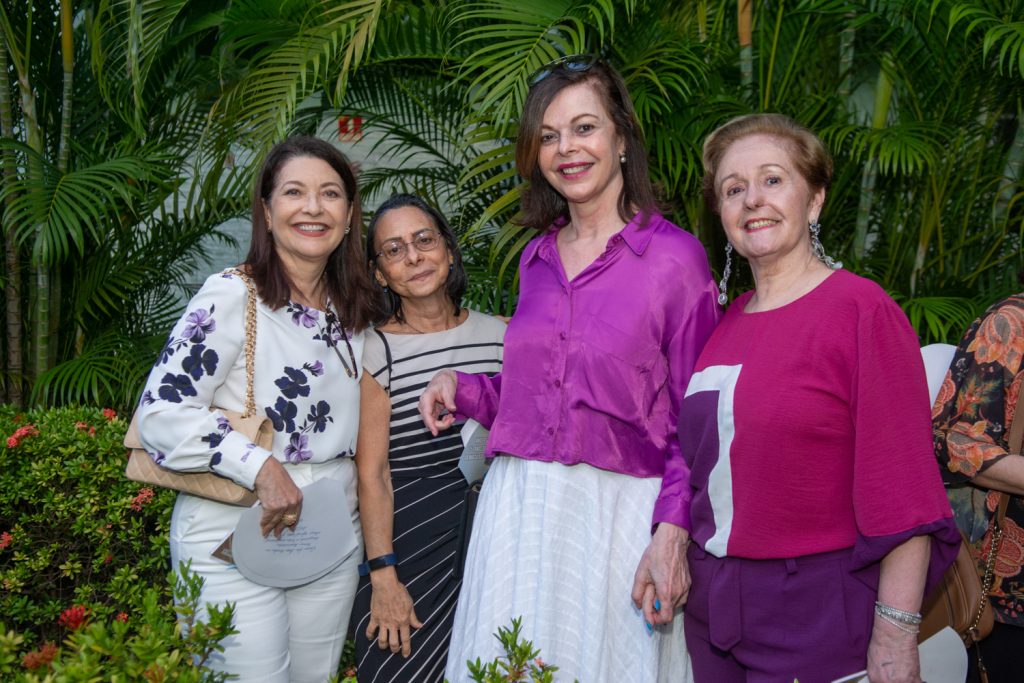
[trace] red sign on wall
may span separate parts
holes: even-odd
[[[338,119],[338,140],[342,142],[352,142],[361,140],[362,134],[362,126],[363,120],[361,116],[340,116]]]

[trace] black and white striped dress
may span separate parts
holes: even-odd
[[[380,648],[364,636],[369,618],[371,588],[367,576],[361,580],[351,618],[356,644],[357,677],[360,683],[405,682],[442,682],[460,583],[453,575],[457,535],[467,484],[457,464],[462,451],[461,422],[432,438],[417,413],[417,402],[430,378],[438,371],[447,368],[469,373],[495,373],[501,370],[505,324],[498,319],[470,310],[465,322],[444,332],[412,335],[385,334],[391,355],[390,378],[384,343],[376,333],[366,333],[363,366],[385,389],[390,384],[391,413],[389,461],[394,492],[394,551],[398,558],[398,576],[409,592],[423,627],[412,633],[412,655],[407,659]]]

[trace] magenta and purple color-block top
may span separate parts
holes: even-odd
[[[954,557],[960,543],[933,454],[928,390],[917,338],[900,308],[874,283],[840,269],[799,299],[771,311],[745,313],[751,292],[736,299],[711,337],[697,363],[681,409],[680,440],[690,470],[688,484],[692,490],[691,537],[711,555],[755,559],[788,558],[853,548],[854,568],[868,568],[912,535],[932,534],[931,585]]]
[[[660,477],[673,470],[685,477],[676,428],[680,401],[697,357],[721,315],[704,250],[696,238],[658,215],[650,216],[644,226],[640,214],[609,240],[604,252],[571,281],[567,279],[557,251],[557,228],[547,231],[527,245],[520,262],[521,293],[518,306],[506,332],[503,372],[495,376],[458,373],[457,410],[491,428],[487,455],[503,454],[570,465],[584,462],[598,468],[639,477]],[[668,489],[658,501],[654,516],[682,523],[689,503]]]

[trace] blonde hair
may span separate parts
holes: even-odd
[[[788,147],[795,168],[813,190],[829,190],[833,174],[833,161],[821,140],[810,130],[785,115],[773,113],[763,113],[736,117],[717,128],[706,138],[703,148],[703,158],[704,174],[702,188],[705,203],[717,214],[719,210],[717,192],[717,175],[722,158],[734,142],[752,135],[767,135],[777,138]]]

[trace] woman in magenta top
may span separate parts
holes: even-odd
[[[785,681],[826,682],[866,669],[872,682],[919,682],[917,645],[918,615],[926,585],[935,583],[955,556],[960,542],[932,453],[928,392],[917,338],[900,308],[874,283],[843,270],[823,252],[818,222],[832,174],[831,160],[819,139],[794,121],[774,113],[735,118],[711,134],[704,147],[705,199],[720,215],[730,247],[749,261],[756,288],[735,300],[702,351],[687,388],[680,413],[680,440],[686,464],[682,482],[664,479],[691,503],[684,524],[692,537],[687,560],[693,583],[686,604],[686,640],[697,682]]]
[[[466,681],[466,659],[490,659],[502,652],[493,634],[521,615],[525,635],[559,671],[559,679],[588,681],[685,681],[690,677],[679,619],[655,630],[630,600],[633,571],[646,544],[655,513],[682,518],[681,502],[670,492],[658,499],[662,475],[683,467],[676,430],[679,403],[697,355],[720,316],[704,251],[697,239],[660,216],[649,177],[641,133],[622,77],[601,61],[574,56],[557,62],[535,74],[524,108],[517,145],[517,168],[529,184],[522,197],[523,222],[543,232],[526,247],[520,262],[521,294],[506,335],[503,373],[493,377],[443,371],[434,377],[420,401],[420,409],[431,432],[450,424],[455,412],[477,419],[491,430],[487,452],[494,458],[481,494],[452,639],[447,676],[451,681]]]

